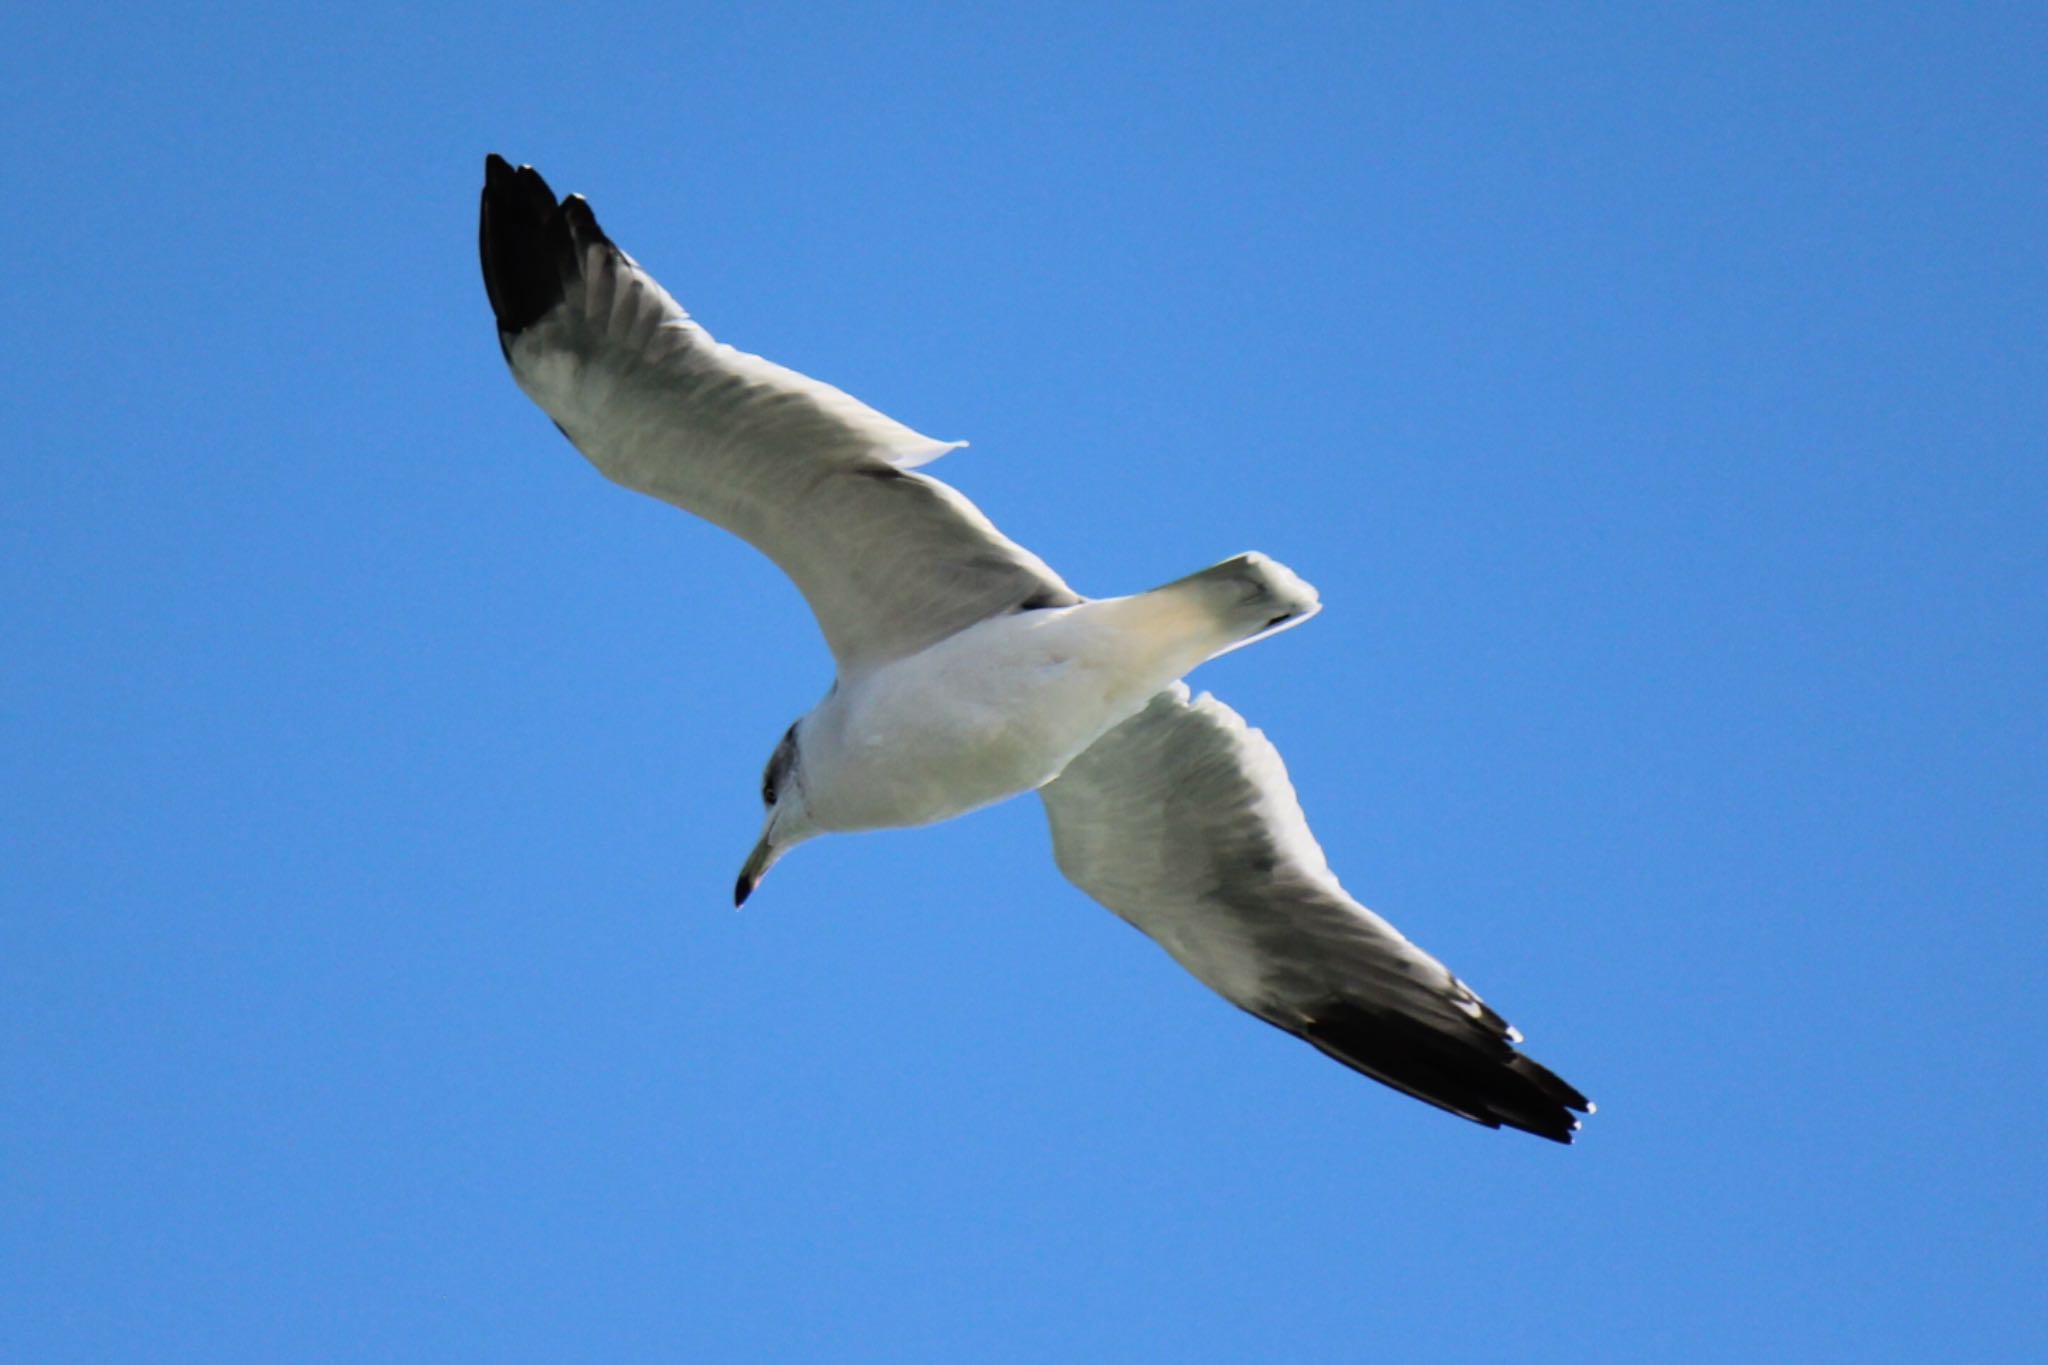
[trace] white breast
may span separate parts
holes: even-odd
[[[1212,641],[1176,638],[1184,632],[1134,630],[1129,597],[998,616],[859,678],[847,679],[802,723],[803,767],[806,807],[822,829],[842,831],[924,824],[954,816],[1037,787],[1057,776],[1067,763],[1210,651]]]

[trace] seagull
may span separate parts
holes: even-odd
[[[479,217],[482,272],[502,351],[517,383],[602,475],[731,531],[767,555],[795,582],[816,617],[837,668],[825,698],[788,728],[766,762],[763,829],[734,886],[737,906],[790,848],[821,834],[932,824],[1034,789],[1045,804],[1057,866],[1071,882],[1142,932],[1223,998],[1374,1080],[1475,1123],[1570,1142],[1591,1102],[1516,1047],[1522,1036],[1459,979],[1342,889],[1309,829],[1280,756],[1264,736],[1212,695],[1193,696],[1181,678],[1204,661],[1302,623],[1320,608],[1314,589],[1262,553],[1244,553],[1142,593],[1098,599],[1079,594],[1037,556],[1004,536],[964,495],[918,469],[962,444],[928,439],[836,388],[715,340],[632,258],[612,243],[580,194],[559,199],[536,170],[489,155]]]

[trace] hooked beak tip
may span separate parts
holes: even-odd
[[[771,844],[769,832],[764,832],[763,836],[750,853],[740,870],[734,891],[734,903],[736,908],[742,906],[751,896],[761,880],[777,860],[779,851]]]

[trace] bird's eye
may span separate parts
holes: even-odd
[[[764,805],[773,806],[777,798],[777,790],[775,782],[771,779],[764,782],[762,797]]]

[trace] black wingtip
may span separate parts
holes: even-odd
[[[1581,1093],[1535,1061],[1515,1051],[1507,1041],[1458,1036],[1404,1015],[1377,1012],[1344,1002],[1333,1002],[1297,1031],[1302,1037],[1330,1057],[1412,1096],[1489,1127],[1508,1127],[1568,1145],[1580,1127],[1574,1113],[1591,1113],[1593,1106]]]
[[[580,246],[608,241],[587,204],[579,195],[561,201],[533,166],[514,166],[493,152],[485,160],[485,181],[480,205],[479,246],[485,287],[503,339],[515,336],[538,321],[563,300],[567,281],[578,275]]]

